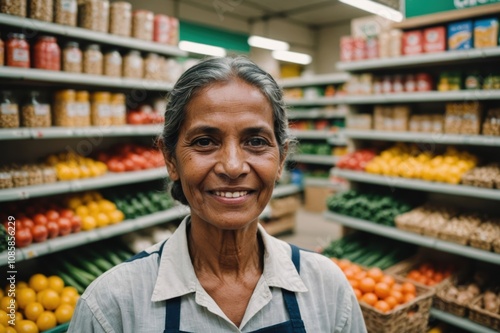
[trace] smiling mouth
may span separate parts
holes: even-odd
[[[217,191],[212,192],[217,196],[223,197],[226,198],[237,198],[242,197],[248,194],[248,191],[237,191],[233,192]]]

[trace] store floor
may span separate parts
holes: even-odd
[[[326,220],[324,218],[322,213],[315,213],[307,211],[302,208],[297,212],[296,228],[294,232],[277,236],[281,239],[305,249],[316,250],[329,244],[333,240],[338,239],[341,235],[341,226]]]

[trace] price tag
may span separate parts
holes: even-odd
[[[20,191],[19,193],[18,191],[18,196],[20,200],[25,200],[30,198],[30,196],[29,192],[25,191]]]
[[[23,250],[24,255],[24,259],[31,259],[39,256],[37,251],[33,249],[28,249],[24,251]]]

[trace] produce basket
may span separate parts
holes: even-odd
[[[387,313],[384,313],[360,301],[360,305],[368,332],[371,333],[417,333],[426,332],[428,322],[430,314],[430,310],[434,293],[431,289],[421,286],[415,284],[417,291],[417,297]],[[399,282],[408,282],[408,279],[402,279],[396,276],[395,279]]]
[[[395,224],[398,229],[418,234],[422,234],[422,228],[420,222],[421,221],[415,221],[415,220],[404,218],[408,215],[403,214],[395,217]]]
[[[481,295],[474,299],[474,300],[469,306],[469,319],[482,325],[490,328],[496,331],[500,332],[500,314],[487,311],[482,307],[483,295]]]
[[[65,333],[69,327],[69,323],[65,323],[57,326],[51,329],[42,332],[45,333]]]
[[[467,315],[468,309],[465,305],[461,305],[447,298],[446,295],[447,289],[453,285],[451,281],[447,281],[445,285],[441,289],[436,292],[433,305],[436,309],[455,315],[460,317],[464,317]]]

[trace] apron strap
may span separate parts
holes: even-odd
[[[164,333],[168,333],[179,332],[180,324],[181,297],[177,297],[172,299],[171,299],[166,302],[165,328]]]
[[[301,317],[300,311],[296,297],[295,293],[285,289],[282,289],[282,293],[285,304],[289,314],[290,320],[295,332],[305,332],[304,324]],[[292,261],[298,273],[300,273],[300,251],[298,247],[290,243],[290,245],[292,252]]]

